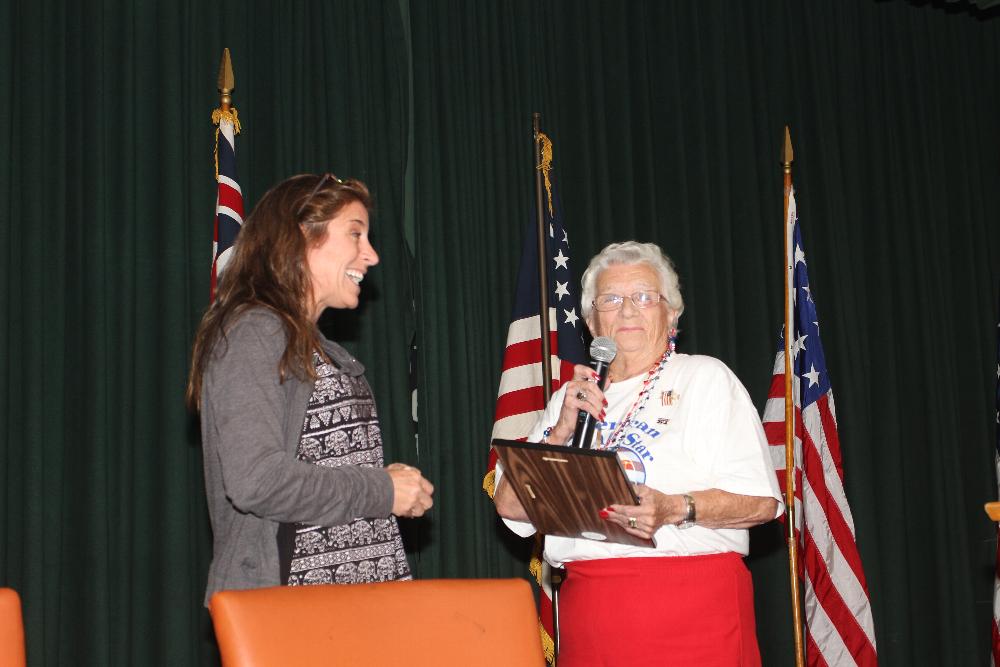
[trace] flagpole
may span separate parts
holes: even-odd
[[[544,406],[550,401],[552,392],[552,379],[549,307],[548,258],[547,238],[548,232],[545,220],[543,191],[547,177],[546,171],[549,165],[546,160],[545,144],[549,142],[541,130],[540,112],[532,112],[534,145],[536,222],[538,248],[539,302],[539,319],[542,362],[542,378]],[[549,572],[549,583],[551,592],[552,618],[553,665],[558,660],[560,623],[559,610],[559,591],[563,571],[559,568],[552,568]],[[544,551],[544,536],[539,534],[536,538],[535,553],[539,560],[538,583],[544,585],[544,565],[540,556]],[[551,214],[551,192],[549,192],[550,216]]]
[[[549,318],[548,291],[546,230],[543,200],[543,150],[539,111],[532,114],[533,121],[536,210],[538,253],[539,294],[540,298],[540,335],[542,350],[542,361],[544,404],[547,405],[551,397],[551,387],[552,375],[549,331],[550,327]]]
[[[792,183],[792,172],[793,153],[789,129],[786,125],[781,159],[783,166],[784,195],[783,212],[785,274],[784,287],[784,336],[785,424],[785,481],[787,542],[789,554],[789,568],[796,662],[796,667],[805,667],[798,571],[798,546],[795,534],[795,504],[794,492],[795,476],[794,443],[795,423],[794,419],[791,339],[794,334],[793,315],[793,303],[790,293],[792,286],[794,266],[788,222],[788,214]]]

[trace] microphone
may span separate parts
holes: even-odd
[[[602,388],[608,376],[609,366],[617,354],[617,346],[613,339],[606,337],[596,337],[590,346],[591,366],[600,377],[599,384]],[[572,443],[573,447],[591,448],[596,423],[591,414],[584,410],[579,410]]]

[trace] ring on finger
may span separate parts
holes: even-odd
[[[582,401],[587,399],[587,392],[581,390],[577,392],[576,397],[577,399]]]
[[[637,528],[637,521],[636,517],[629,517],[628,520],[628,524],[630,528],[635,529]]]

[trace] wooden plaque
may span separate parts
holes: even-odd
[[[638,505],[638,499],[614,451],[585,449],[497,439],[492,443],[504,467],[504,476],[511,485],[535,528],[543,534],[650,547],[655,547],[655,541],[634,536],[615,523],[601,519],[599,511],[612,504]]]

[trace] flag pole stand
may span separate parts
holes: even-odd
[[[793,282],[794,265],[788,216],[789,203],[792,187],[792,173],[793,153],[789,129],[786,125],[781,160],[783,167],[783,188],[784,262],[784,345],[785,415],[785,487],[787,542],[789,557],[789,572],[794,635],[796,667],[805,667],[798,569],[798,545],[795,533],[795,502],[794,419],[791,340],[794,334],[793,305],[790,293]]]

